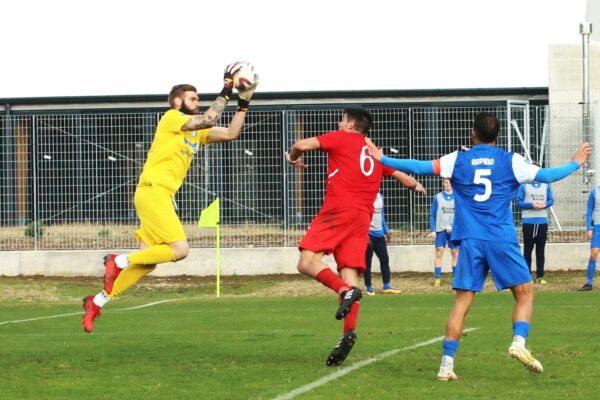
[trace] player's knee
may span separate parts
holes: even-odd
[[[310,260],[300,259],[297,265],[297,269],[300,273],[307,274],[310,269]]]
[[[171,246],[175,257],[175,261],[179,261],[185,259],[189,254],[189,245],[186,240],[181,242],[178,242],[175,246]]]

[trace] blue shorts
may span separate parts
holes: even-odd
[[[591,248],[600,248],[600,225],[593,225],[593,234],[591,242]]]
[[[491,272],[496,288],[501,290],[525,283],[531,282],[531,275],[518,243],[490,241],[477,239],[462,239],[457,264],[454,272],[453,289],[459,289],[477,292],[481,292],[489,270]]]
[[[458,249],[459,247],[452,241],[451,237],[451,233],[447,233],[445,230],[440,232],[436,232],[435,247],[444,247],[448,246],[451,249]]]

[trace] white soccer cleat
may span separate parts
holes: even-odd
[[[508,348],[508,353],[510,357],[518,360],[530,371],[536,373],[540,373],[543,371],[543,367],[541,363],[531,355],[531,354],[526,348],[513,344]]]
[[[444,356],[441,363],[439,373],[438,371],[437,379],[440,381],[448,381],[457,380],[458,378],[456,374],[454,373],[453,368],[453,362],[448,362],[446,356]]]
[[[457,380],[458,378],[457,376],[452,369],[443,369],[445,370],[440,369],[438,373],[437,378],[439,381],[448,381]]]

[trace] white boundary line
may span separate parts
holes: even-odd
[[[48,319],[52,319],[70,316],[84,314],[84,312],[76,312],[72,313],[55,315],[18,320],[6,321],[0,322],[0,325],[12,324],[37,321]],[[169,300],[164,300],[136,306],[126,308],[114,309],[109,311],[124,311],[135,310],[149,307],[164,303],[182,300],[183,299],[167,299]]]
[[[325,376],[313,382],[293,390],[287,393],[281,394],[272,400],[290,400],[301,394],[306,393],[316,388],[343,376],[355,370],[394,355],[398,353],[415,349],[435,343],[443,340],[445,336],[440,336],[417,344],[396,349],[391,350],[372,357],[366,360],[356,363]],[[478,328],[469,328],[464,330],[465,333],[480,329]]]

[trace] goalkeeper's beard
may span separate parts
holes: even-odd
[[[198,114],[200,108],[193,110],[189,108],[188,108],[183,102],[179,111],[187,115],[194,115]]]

